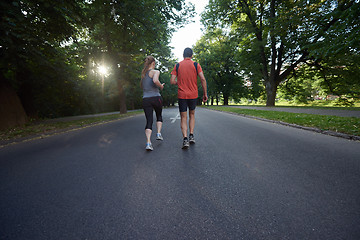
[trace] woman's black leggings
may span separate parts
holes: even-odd
[[[155,97],[143,98],[143,107],[145,114],[147,123],[146,124],[145,129],[152,129],[153,121],[153,110],[155,110],[157,121],[158,122],[163,122],[162,117],[162,108],[163,104],[162,103],[163,101],[161,96],[157,96]]]

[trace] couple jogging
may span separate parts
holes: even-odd
[[[191,143],[195,143],[194,133],[195,121],[195,110],[198,96],[197,77],[199,75],[203,91],[203,102],[207,102],[207,84],[200,64],[196,63],[191,60],[193,53],[192,49],[186,47],[183,54],[184,60],[174,66],[174,68],[171,73],[170,83],[178,86],[178,102],[181,120],[181,129],[183,137],[183,143],[182,148],[187,149]],[[155,67],[155,60],[152,56],[148,56],[145,61],[141,79],[141,85],[143,89],[143,106],[146,118],[145,134],[147,139],[146,150],[153,150],[150,138],[151,137],[153,120],[153,109],[155,110],[157,121],[157,140],[164,140],[161,134],[162,122],[162,98],[159,91],[163,89],[165,83],[160,83],[159,78],[160,71],[154,69]],[[188,137],[187,110],[189,109],[189,135]]]

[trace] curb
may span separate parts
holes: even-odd
[[[337,132],[326,130],[322,130],[318,128],[302,126],[301,125],[293,124],[285,122],[267,119],[253,116],[249,115],[236,113],[212,109],[207,109],[210,110],[226,113],[227,113],[252,119],[278,124],[286,126],[314,132],[320,133],[326,135],[342,138],[354,141],[360,141],[360,136],[353,135]]]

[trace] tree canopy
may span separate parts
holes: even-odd
[[[264,84],[267,97],[266,106],[274,106],[278,86],[291,79],[292,75],[306,64],[312,66],[312,70],[317,71],[324,80],[323,85],[327,85],[333,94],[339,94],[353,92],[352,96],[358,96],[359,92],[357,88],[359,82],[355,79],[346,77],[346,81],[351,82],[351,89],[342,89],[338,83],[343,83],[346,76],[359,71],[358,58],[359,38],[359,1],[314,0],[310,1],[244,0],[210,0],[208,7],[202,18],[202,22],[208,29],[221,28],[235,33],[238,38],[232,38],[239,46],[239,62],[244,61],[252,66],[237,70],[245,71],[249,77],[256,78]]]
[[[230,98],[237,100],[245,96],[244,89],[244,80],[239,71],[239,62],[237,58],[237,50],[236,41],[233,42],[231,34],[228,34],[220,29],[213,29],[215,30],[206,32],[194,47],[194,51],[196,52],[195,59],[201,63],[203,69],[206,74],[209,87],[208,91],[213,103],[215,97],[217,103],[220,95],[223,97],[224,105],[228,105]]]
[[[49,117],[55,117],[98,112],[119,109],[121,113],[126,113],[128,106],[137,108],[141,100],[141,89],[139,89],[139,81],[143,60],[146,55],[152,54],[161,64],[157,67],[166,69],[174,63],[169,44],[173,31],[190,21],[194,13],[194,5],[186,4],[184,0],[142,0],[138,1],[124,0],[120,1],[80,0],[75,1],[55,0],[12,0],[0,2],[1,17],[0,30],[2,36],[0,44],[1,61],[0,82],[3,89],[13,89],[16,94],[12,96],[20,100],[20,107],[24,109],[28,118]],[[4,110],[4,114],[14,110],[14,106]],[[100,68],[106,69],[107,73],[98,70]],[[16,111],[21,112],[21,108]]]

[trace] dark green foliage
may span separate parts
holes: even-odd
[[[228,105],[230,100],[239,101],[241,97],[245,97],[246,93],[246,89],[244,87],[244,79],[239,70],[238,49],[236,43],[232,38],[232,34],[227,34],[219,29],[214,29],[213,31],[209,31],[198,41],[194,47],[194,58],[201,63],[201,65],[208,83],[208,95],[213,105],[213,99],[217,99],[222,98],[224,105]]]
[[[16,91],[28,116],[32,118],[43,117],[55,117],[109,111],[115,111],[126,112],[127,108],[141,108],[141,90],[139,86],[140,74],[143,61],[146,55],[151,54],[163,63],[160,68],[168,66],[171,59],[169,40],[174,29],[186,23],[193,14],[195,8],[191,5],[186,5],[183,0],[179,1],[171,0],[145,0],[139,1],[125,0],[121,1],[79,0],[74,1],[58,0],[12,0],[0,2],[1,19],[0,26],[1,37],[0,42],[0,80],[9,83]],[[108,75],[100,74],[98,69],[99,65],[106,65],[108,69]],[[102,80],[104,80],[104,90],[102,90]]]
[[[53,117],[77,113],[75,106],[78,105],[79,100],[74,91],[71,90],[75,87],[74,77],[77,74],[73,67],[66,62],[66,53],[60,46],[61,41],[68,39],[74,34],[76,30],[74,26],[80,24],[81,13],[79,3],[72,1],[13,1],[1,2],[1,13],[2,19],[0,27],[1,37],[1,54],[0,67],[1,81],[5,81],[11,84],[18,93],[18,94],[29,117]]]
[[[360,36],[359,32],[360,2],[351,0],[339,1],[330,0],[326,1],[319,0],[309,1],[288,1],[268,0],[264,1],[246,0],[210,0],[208,9],[203,15],[202,21],[209,30],[219,27],[227,30],[231,30],[237,35],[233,40],[239,45],[239,72],[244,71],[257,85],[261,81],[265,87],[267,98],[267,106],[274,106],[278,87],[288,81],[293,81],[287,85],[294,92],[303,92],[304,89],[295,89],[303,84],[294,82],[303,78],[295,78],[293,74],[302,68],[302,64],[312,65],[311,71],[322,79],[321,85],[325,87],[324,91],[328,94],[345,95],[345,97],[359,97],[359,78],[355,77],[359,72],[359,56]],[[303,102],[306,94],[302,96],[296,94]],[[242,64],[247,62],[247,66]]]

